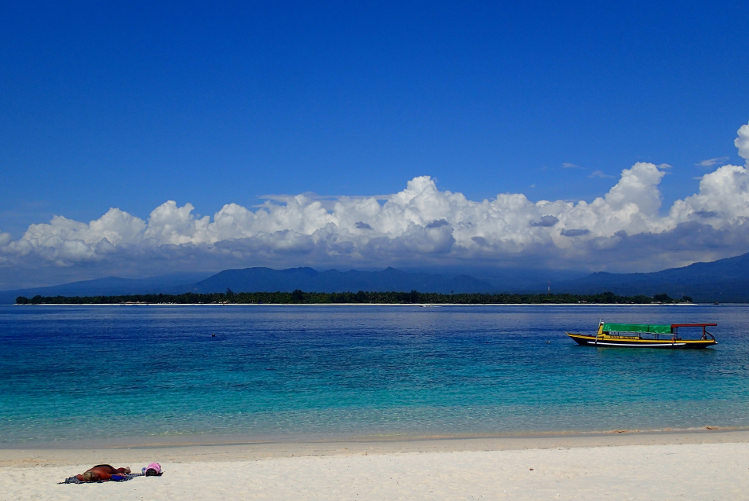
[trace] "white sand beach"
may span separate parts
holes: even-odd
[[[559,499],[659,499],[721,500],[749,498],[749,431],[701,431],[674,433],[613,433],[587,436],[565,436],[358,442],[197,445],[86,449],[0,449],[0,498],[4,500],[40,500],[229,499],[310,500]],[[160,477],[138,477],[129,481],[88,484],[57,484],[66,478],[100,463],[131,467],[135,472],[152,461],[160,461],[165,473]]]

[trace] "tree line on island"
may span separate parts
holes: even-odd
[[[361,291],[355,292],[305,292],[301,290],[295,290],[291,292],[234,292],[229,289],[223,293],[141,294],[106,296],[45,296],[37,295],[31,298],[20,296],[16,298],[16,304],[25,305],[50,304],[461,304],[465,305],[480,304],[635,304],[691,303],[692,299],[686,295],[677,301],[666,294],[626,296],[617,295],[611,292],[584,295],[580,294],[563,294],[467,293],[448,294],[438,293],[424,293],[413,290],[409,292],[392,291],[388,292]]]

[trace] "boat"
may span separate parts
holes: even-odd
[[[670,348],[705,348],[717,344],[715,337],[707,331],[707,327],[717,326],[716,323],[647,324],[608,323],[601,321],[595,335],[567,332],[567,335],[580,345],[606,347]],[[693,337],[683,338],[680,331],[684,329],[689,329],[695,333]]]

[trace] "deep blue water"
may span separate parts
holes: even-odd
[[[495,435],[553,432],[682,429],[705,427],[749,427],[749,306],[735,305],[655,306],[448,306],[428,308],[405,306],[14,306],[0,306],[0,447],[91,441],[124,442],[150,440],[249,441]],[[662,323],[718,322],[712,330],[720,344],[707,350],[663,350],[578,347],[564,331],[594,332],[600,319],[612,322]]]

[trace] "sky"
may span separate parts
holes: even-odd
[[[214,272],[229,268],[310,266],[320,269],[380,269],[386,267],[516,267],[625,272],[652,271],[749,253],[749,34],[749,1],[460,1],[305,1],[273,2],[8,0],[0,17],[0,290],[114,276],[135,278],[187,271]]]

